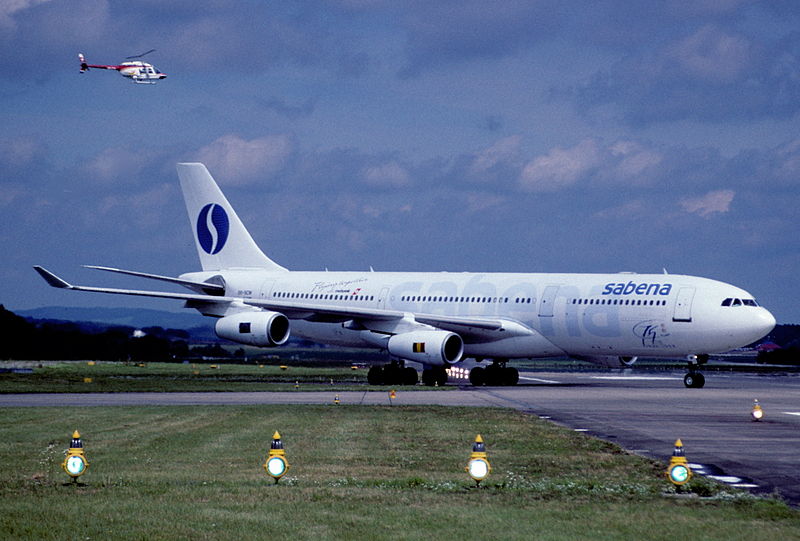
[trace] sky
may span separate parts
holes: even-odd
[[[800,323],[797,272],[800,268],[800,4],[793,0],[594,1],[532,0],[486,1],[309,0],[301,2],[192,0],[12,0],[0,2],[0,302],[13,311],[45,306],[125,306],[180,310],[179,302],[60,291],[50,288],[30,267],[40,264],[76,284],[144,288],[155,284],[81,268],[89,263],[175,276],[200,269],[174,166],[179,161],[205,162],[264,252],[289,269],[512,272],[667,272],[705,276],[745,288],[782,323]],[[146,59],[169,76],[157,85],[136,85],[112,71],[79,72],[78,52],[95,64],[114,64],[151,49]]]

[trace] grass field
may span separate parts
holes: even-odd
[[[75,392],[153,392],[198,391],[293,391],[297,383],[303,391],[317,390],[328,391],[363,390],[367,382],[367,368],[362,366],[353,371],[350,366],[334,367],[308,367],[292,365],[283,369],[276,365],[254,364],[222,364],[140,363],[100,362],[91,365],[86,362],[73,361],[51,364],[45,364],[40,367],[35,363],[28,363],[35,367],[33,373],[0,373],[0,393],[19,393],[42,392],[52,393]],[[421,385],[414,388],[421,391],[427,388]]]
[[[662,475],[666,466],[624,452],[612,444],[589,438],[516,411],[482,408],[331,406],[149,407],[71,408],[66,403],[63,408],[7,408],[0,410],[0,453],[3,469],[0,486],[0,539],[19,539],[431,539],[800,539],[800,514],[777,501],[754,498],[702,479],[691,481],[691,491],[712,497],[681,499],[664,496],[672,490]],[[60,465],[74,429],[81,431],[90,467],[78,486],[71,486]],[[478,489],[463,470],[477,432],[485,438],[493,473]],[[281,432],[291,469],[277,486],[261,469],[274,430]]]

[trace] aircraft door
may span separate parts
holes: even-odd
[[[271,297],[273,287],[274,287],[275,280],[267,280],[261,285],[260,298],[263,299],[267,299]]]
[[[695,293],[695,287],[681,287],[677,296],[673,318],[673,322],[691,322],[692,320],[691,310],[693,298]]]
[[[560,286],[556,285],[551,285],[546,287],[541,299],[539,309],[539,317],[554,317],[554,309],[555,299]]]
[[[383,287],[377,299],[377,308],[382,309],[386,309],[386,301],[389,294],[390,287]]]

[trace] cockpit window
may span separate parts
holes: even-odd
[[[727,298],[722,301],[721,306],[725,307],[732,306],[743,306],[741,305],[755,307],[759,306],[754,299],[743,299]]]

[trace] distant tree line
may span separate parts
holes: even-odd
[[[785,365],[800,365],[800,347],[796,346],[791,346],[769,351],[762,351],[758,353],[757,360],[758,363],[766,364]]]
[[[230,354],[218,344],[189,348],[187,331],[155,327],[142,328],[140,333],[131,327],[107,327],[81,323],[46,320],[29,320],[17,315],[0,305],[0,327],[5,338],[0,343],[0,359],[37,360],[59,359],[64,360],[165,361],[201,357],[232,357],[239,353]]]

